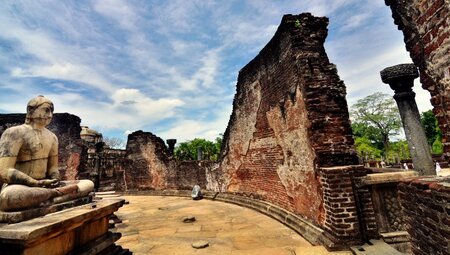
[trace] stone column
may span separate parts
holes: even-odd
[[[394,97],[398,106],[402,120],[404,129],[408,144],[409,149],[414,165],[414,170],[418,171],[420,175],[434,175],[436,174],[433,163],[430,150],[423,127],[421,125],[419,112],[415,100],[415,94],[412,90],[414,83],[414,79],[418,77],[418,71],[414,64],[401,64],[386,68],[380,72],[382,81],[390,85],[391,89],[395,92]]]
[[[197,147],[197,160],[203,160],[203,152],[202,147],[198,146],[200,147]]]
[[[167,139],[166,142],[167,143],[169,148],[168,148],[170,153],[171,153],[172,156],[174,153],[175,143],[176,145],[177,140],[175,139]]]

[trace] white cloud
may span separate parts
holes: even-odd
[[[183,105],[184,101],[174,98],[160,98],[155,100],[148,97],[136,89],[122,88],[113,93],[112,98],[114,102],[112,106],[116,113],[117,114],[122,114],[130,116],[130,124],[133,124],[137,127],[142,127],[145,123],[154,122],[173,116],[175,112],[175,108]]]
[[[329,16],[334,12],[335,12],[340,8],[351,5],[353,3],[358,1],[354,0],[316,0],[314,1],[309,1],[305,3],[307,7],[303,7],[303,3],[299,8],[301,10],[305,10],[305,12],[311,12],[313,15],[318,16]]]
[[[37,65],[30,67],[27,71],[19,67],[14,68],[11,73],[12,77],[43,77],[53,79],[66,80],[80,82],[85,84],[89,84],[98,89],[103,90],[107,92],[112,90],[112,85],[97,74],[87,66],[78,66],[72,63],[68,63],[60,64],[56,63],[51,65]]]
[[[25,63],[10,63],[11,75],[17,77],[41,77],[55,79],[67,80],[84,83],[98,89],[106,91],[111,91],[114,86],[104,79],[95,68],[95,62],[90,49],[83,49],[71,44],[56,40],[48,33],[43,30],[37,30],[24,27],[17,23],[12,23],[4,17],[0,19],[0,31],[2,31],[2,37],[14,40],[18,42],[14,46],[32,57]]]
[[[231,106],[226,106],[222,108],[215,111],[217,113],[215,119],[211,120],[193,119],[180,119],[167,130],[158,133],[157,135],[166,139],[170,139],[172,138],[177,139],[178,143],[182,142],[196,138],[204,138],[212,141],[221,134],[225,132],[229,119],[231,110]]]
[[[128,2],[124,0],[106,0],[102,1],[95,1],[94,8],[97,12],[113,20],[119,24],[123,28],[131,30],[135,30],[137,26],[135,26],[137,15],[132,6],[128,4]]]
[[[82,118],[83,124],[95,128],[101,133],[114,132],[122,134],[133,130],[142,129],[165,137],[186,140],[207,136],[210,140],[225,131],[231,109],[238,70],[247,64],[269,41],[279,24],[283,14],[311,11],[314,16],[330,15],[329,35],[326,46],[331,61],[337,64],[338,71],[347,86],[349,104],[375,91],[389,91],[388,86],[380,82],[379,71],[387,66],[410,61],[404,47],[401,35],[390,18],[390,11],[382,1],[332,0],[300,1],[228,1],[123,1],[116,0],[94,1],[56,1],[46,2],[17,0],[0,6],[0,110],[11,112],[23,112],[28,99],[42,93],[54,101],[57,112],[70,112]],[[429,101],[416,84],[417,100],[419,106]],[[1,93],[15,94],[7,97]]]
[[[373,14],[365,12],[367,13],[363,13],[357,14],[348,18],[347,21],[343,24],[342,29],[344,30],[348,30],[358,28],[356,27],[361,27],[364,23],[364,22]]]

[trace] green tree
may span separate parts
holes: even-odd
[[[381,137],[382,137],[380,131],[376,128],[372,126],[370,126],[362,122],[355,122],[351,124],[353,132],[353,136],[354,135],[356,140],[356,138],[363,138],[365,139],[360,141],[369,144],[376,149],[380,150],[380,152],[383,148],[383,145]]]
[[[390,161],[397,159],[407,159],[411,158],[409,150],[407,141],[405,140],[397,140],[399,141],[391,142],[390,147],[390,149],[386,156],[389,162]]]
[[[390,95],[379,92],[375,93],[358,100],[351,108],[351,115],[353,122],[353,127],[361,126],[365,128],[360,130],[371,133],[359,137],[366,137],[369,139],[374,139],[376,143],[381,143],[385,155],[389,149],[390,137],[398,134],[401,127],[401,119],[395,102]]]
[[[370,159],[381,159],[382,151],[374,146],[372,142],[366,137],[355,137],[355,146],[358,154],[361,158],[365,160]]]
[[[434,153],[438,154],[442,153],[442,132],[438,125],[437,119],[436,118],[432,111],[433,110],[429,110],[421,113],[421,122],[424,128],[425,134],[426,135],[428,144],[430,145],[432,149],[432,153]]]
[[[217,137],[215,142],[209,141],[202,138],[196,138],[190,141],[184,142],[179,144],[175,149],[174,154],[176,159],[181,160],[197,160],[199,146],[202,149],[203,159],[210,160],[217,160],[219,156],[222,141],[222,137]]]

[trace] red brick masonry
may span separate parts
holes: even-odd
[[[411,238],[411,242],[413,254],[419,255],[438,254],[450,254],[450,177],[422,177],[402,182],[399,186],[399,196],[405,218],[407,225],[407,230]]]

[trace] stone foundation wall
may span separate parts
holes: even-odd
[[[81,119],[74,115],[66,113],[55,113],[51,123],[47,128],[54,133],[58,137],[59,145],[59,169],[62,180],[73,180],[77,178],[80,168],[80,162],[83,151],[82,141],[80,137],[80,133],[81,129],[80,125]],[[25,123],[25,114],[0,114],[0,137],[6,128],[13,126],[20,125]]]
[[[422,177],[403,182],[399,186],[399,196],[404,216],[406,219],[407,230],[410,236],[412,253],[417,255],[440,254],[450,254],[450,178],[437,177]]]
[[[233,111],[225,134],[220,168],[209,173],[208,188],[219,191],[232,193],[264,200],[296,214],[319,226],[325,226],[327,215],[324,206],[325,197],[318,168],[336,166],[353,165],[358,163],[354,148],[345,95],[346,91],[344,83],[340,80],[334,65],[329,62],[323,44],[327,35],[328,18],[315,18],[309,13],[299,15],[285,15],[274,37],[252,61],[240,71],[233,106]]]
[[[415,0],[404,1],[396,0],[385,0],[386,5],[390,6],[395,23],[403,33],[406,46],[414,63],[420,69],[420,78],[423,88],[429,91],[431,95],[431,102],[434,108],[433,111],[437,118],[443,134],[444,155],[448,160],[450,157],[450,58],[448,57],[450,54],[450,0],[427,0],[429,1]]]

